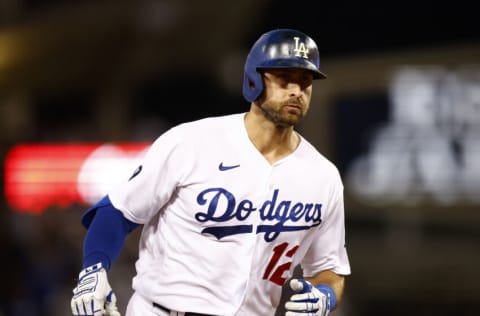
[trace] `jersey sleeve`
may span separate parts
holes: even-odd
[[[185,143],[182,129],[178,126],[171,129],[156,139],[147,151],[141,164],[135,171],[128,181],[122,183],[108,194],[110,199],[115,208],[121,211],[127,219],[136,223],[143,224],[147,222],[154,216],[167,204],[182,181],[182,176],[189,167],[188,159],[191,159],[192,154],[188,151],[188,147]]]
[[[332,198],[332,203],[324,219],[324,223],[315,234],[313,241],[301,263],[303,271],[305,277],[311,277],[320,272],[326,270],[330,270],[341,275],[349,275],[351,271],[346,248],[345,237],[344,212],[343,191],[343,186],[341,183],[336,188]]]

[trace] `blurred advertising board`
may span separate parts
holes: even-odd
[[[89,205],[94,203],[105,195],[112,186],[120,181],[129,177],[138,166],[143,155],[149,145],[142,143],[70,143],[52,144],[38,143],[36,144],[19,144],[13,147],[7,152],[4,169],[4,182],[5,197],[7,204],[11,209],[21,212],[39,214],[51,207],[65,208],[74,204]]]
[[[349,195],[357,201],[373,206],[397,205],[410,207],[429,204],[439,206],[480,205],[480,67],[468,66],[451,69],[443,66],[431,65],[429,66],[407,66],[399,67],[392,74],[385,96],[351,98],[340,103],[337,113],[339,146],[346,185]]]

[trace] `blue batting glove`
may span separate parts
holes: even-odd
[[[323,284],[316,287],[309,282],[303,279],[292,279],[289,284],[294,293],[285,304],[286,316],[327,316],[336,303],[335,292],[328,286]]]

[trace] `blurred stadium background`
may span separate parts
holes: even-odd
[[[57,316],[70,314],[70,295],[80,268],[84,230],[78,222],[83,211],[123,174],[130,174],[143,146],[174,124],[200,117],[248,110],[248,106],[241,96],[244,57],[259,34],[276,27],[293,27],[304,31],[316,39],[321,51],[322,69],[330,78],[316,83],[310,114],[298,128],[329,158],[339,166],[345,182],[347,241],[353,273],[348,279],[343,306],[335,315],[410,315],[478,315],[480,304],[480,37],[477,12],[465,0],[442,4],[430,1],[372,3],[341,1],[324,2],[276,0],[132,1],[0,0],[0,151],[2,159],[2,195],[0,209],[0,239],[4,274],[0,297],[0,316]],[[127,246],[110,274],[122,311],[128,300],[136,255],[138,232],[128,237]]]

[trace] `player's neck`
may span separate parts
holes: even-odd
[[[245,115],[245,127],[250,140],[257,149],[271,164],[287,156],[297,148],[300,142],[300,136],[294,131],[293,127],[283,127],[276,125],[270,121],[266,120],[257,114],[250,112]]]

